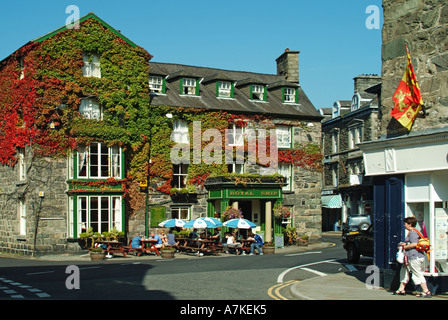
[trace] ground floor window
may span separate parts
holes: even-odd
[[[175,207],[171,207],[171,218],[173,219],[190,220],[190,207],[188,206],[177,206]]]
[[[69,204],[69,213],[76,216],[76,224],[77,236],[91,227],[93,232],[97,232],[101,233],[110,230],[115,227],[117,230],[122,231],[122,202],[123,200],[121,196],[105,196],[79,195],[78,197],[69,197],[73,199],[71,204]],[[73,226],[73,222],[69,223]],[[73,221],[70,218],[69,221]]]

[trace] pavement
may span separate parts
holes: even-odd
[[[428,301],[441,300],[448,301],[448,293],[440,294],[436,295],[429,299],[416,298],[416,292],[408,294],[404,296],[396,296],[387,290],[379,287],[369,288],[366,284],[366,280],[372,274],[368,274],[364,271],[342,272],[334,274],[320,275],[301,281],[299,281],[290,286],[290,291],[293,297],[298,300],[397,300],[411,300],[415,301],[422,300]],[[282,254],[297,253],[318,250],[334,246],[334,243],[327,242],[311,243],[307,246],[287,246],[283,248],[276,248],[276,254]],[[90,261],[89,254],[68,254],[41,256],[32,259],[48,261]],[[120,260],[127,261],[157,260],[162,259],[158,256],[152,255],[146,255],[139,257],[129,253],[125,259],[119,254],[110,259],[114,261]],[[193,254],[176,254],[175,259],[186,259],[223,258],[235,255],[223,254],[216,256],[199,257]],[[8,255],[0,254],[0,257]]]

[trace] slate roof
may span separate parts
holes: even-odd
[[[271,115],[286,118],[315,120],[319,121],[323,118],[308,98],[302,89],[299,84],[285,81],[283,77],[277,75],[225,70],[212,68],[191,66],[167,63],[149,62],[150,75],[156,75],[166,77],[166,94],[151,94],[151,105],[164,105],[176,107],[190,107],[208,110],[221,110],[234,113],[257,114]],[[196,78],[200,80],[200,96],[180,95],[179,83],[174,82],[174,79],[181,76]],[[278,85],[298,88],[299,99],[297,104],[293,103],[283,103],[278,96],[274,94],[274,90],[278,89]],[[252,101],[247,94],[248,90],[243,90],[243,88],[251,84],[262,84],[267,85],[267,101]],[[235,82],[234,94],[234,98],[221,98],[216,96],[216,85],[212,85],[218,80],[231,81]]]

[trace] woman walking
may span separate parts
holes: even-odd
[[[418,220],[414,217],[408,217],[403,220],[405,229],[409,231],[409,233],[404,242],[399,243],[399,247],[405,249],[409,259],[409,265],[402,264],[400,272],[400,285],[397,291],[394,292],[393,295],[405,295],[405,288],[410,279],[410,272],[412,272],[412,279],[415,285],[420,285],[423,293],[416,295],[416,297],[429,298],[433,297],[428,289],[424,275],[425,265],[425,253],[415,250],[419,239],[419,234],[414,230]]]

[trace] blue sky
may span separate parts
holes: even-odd
[[[68,5],[78,5],[81,17],[92,11],[154,56],[153,61],[245,71],[276,74],[276,60],[287,48],[300,51],[300,84],[316,108],[329,107],[337,100],[350,100],[353,94],[353,78],[360,74],[381,74],[381,29],[368,29],[365,24],[371,13],[366,13],[366,7],[376,5],[380,10],[382,26],[382,13],[381,0],[316,0],[312,1],[298,0],[269,1],[263,0],[228,0],[224,1],[210,0],[166,0],[162,1],[144,0],[97,0],[81,1],[50,0],[30,1],[26,0],[18,2],[3,2],[0,17],[0,42],[0,61],[26,43],[64,25],[70,14],[65,12]]]

